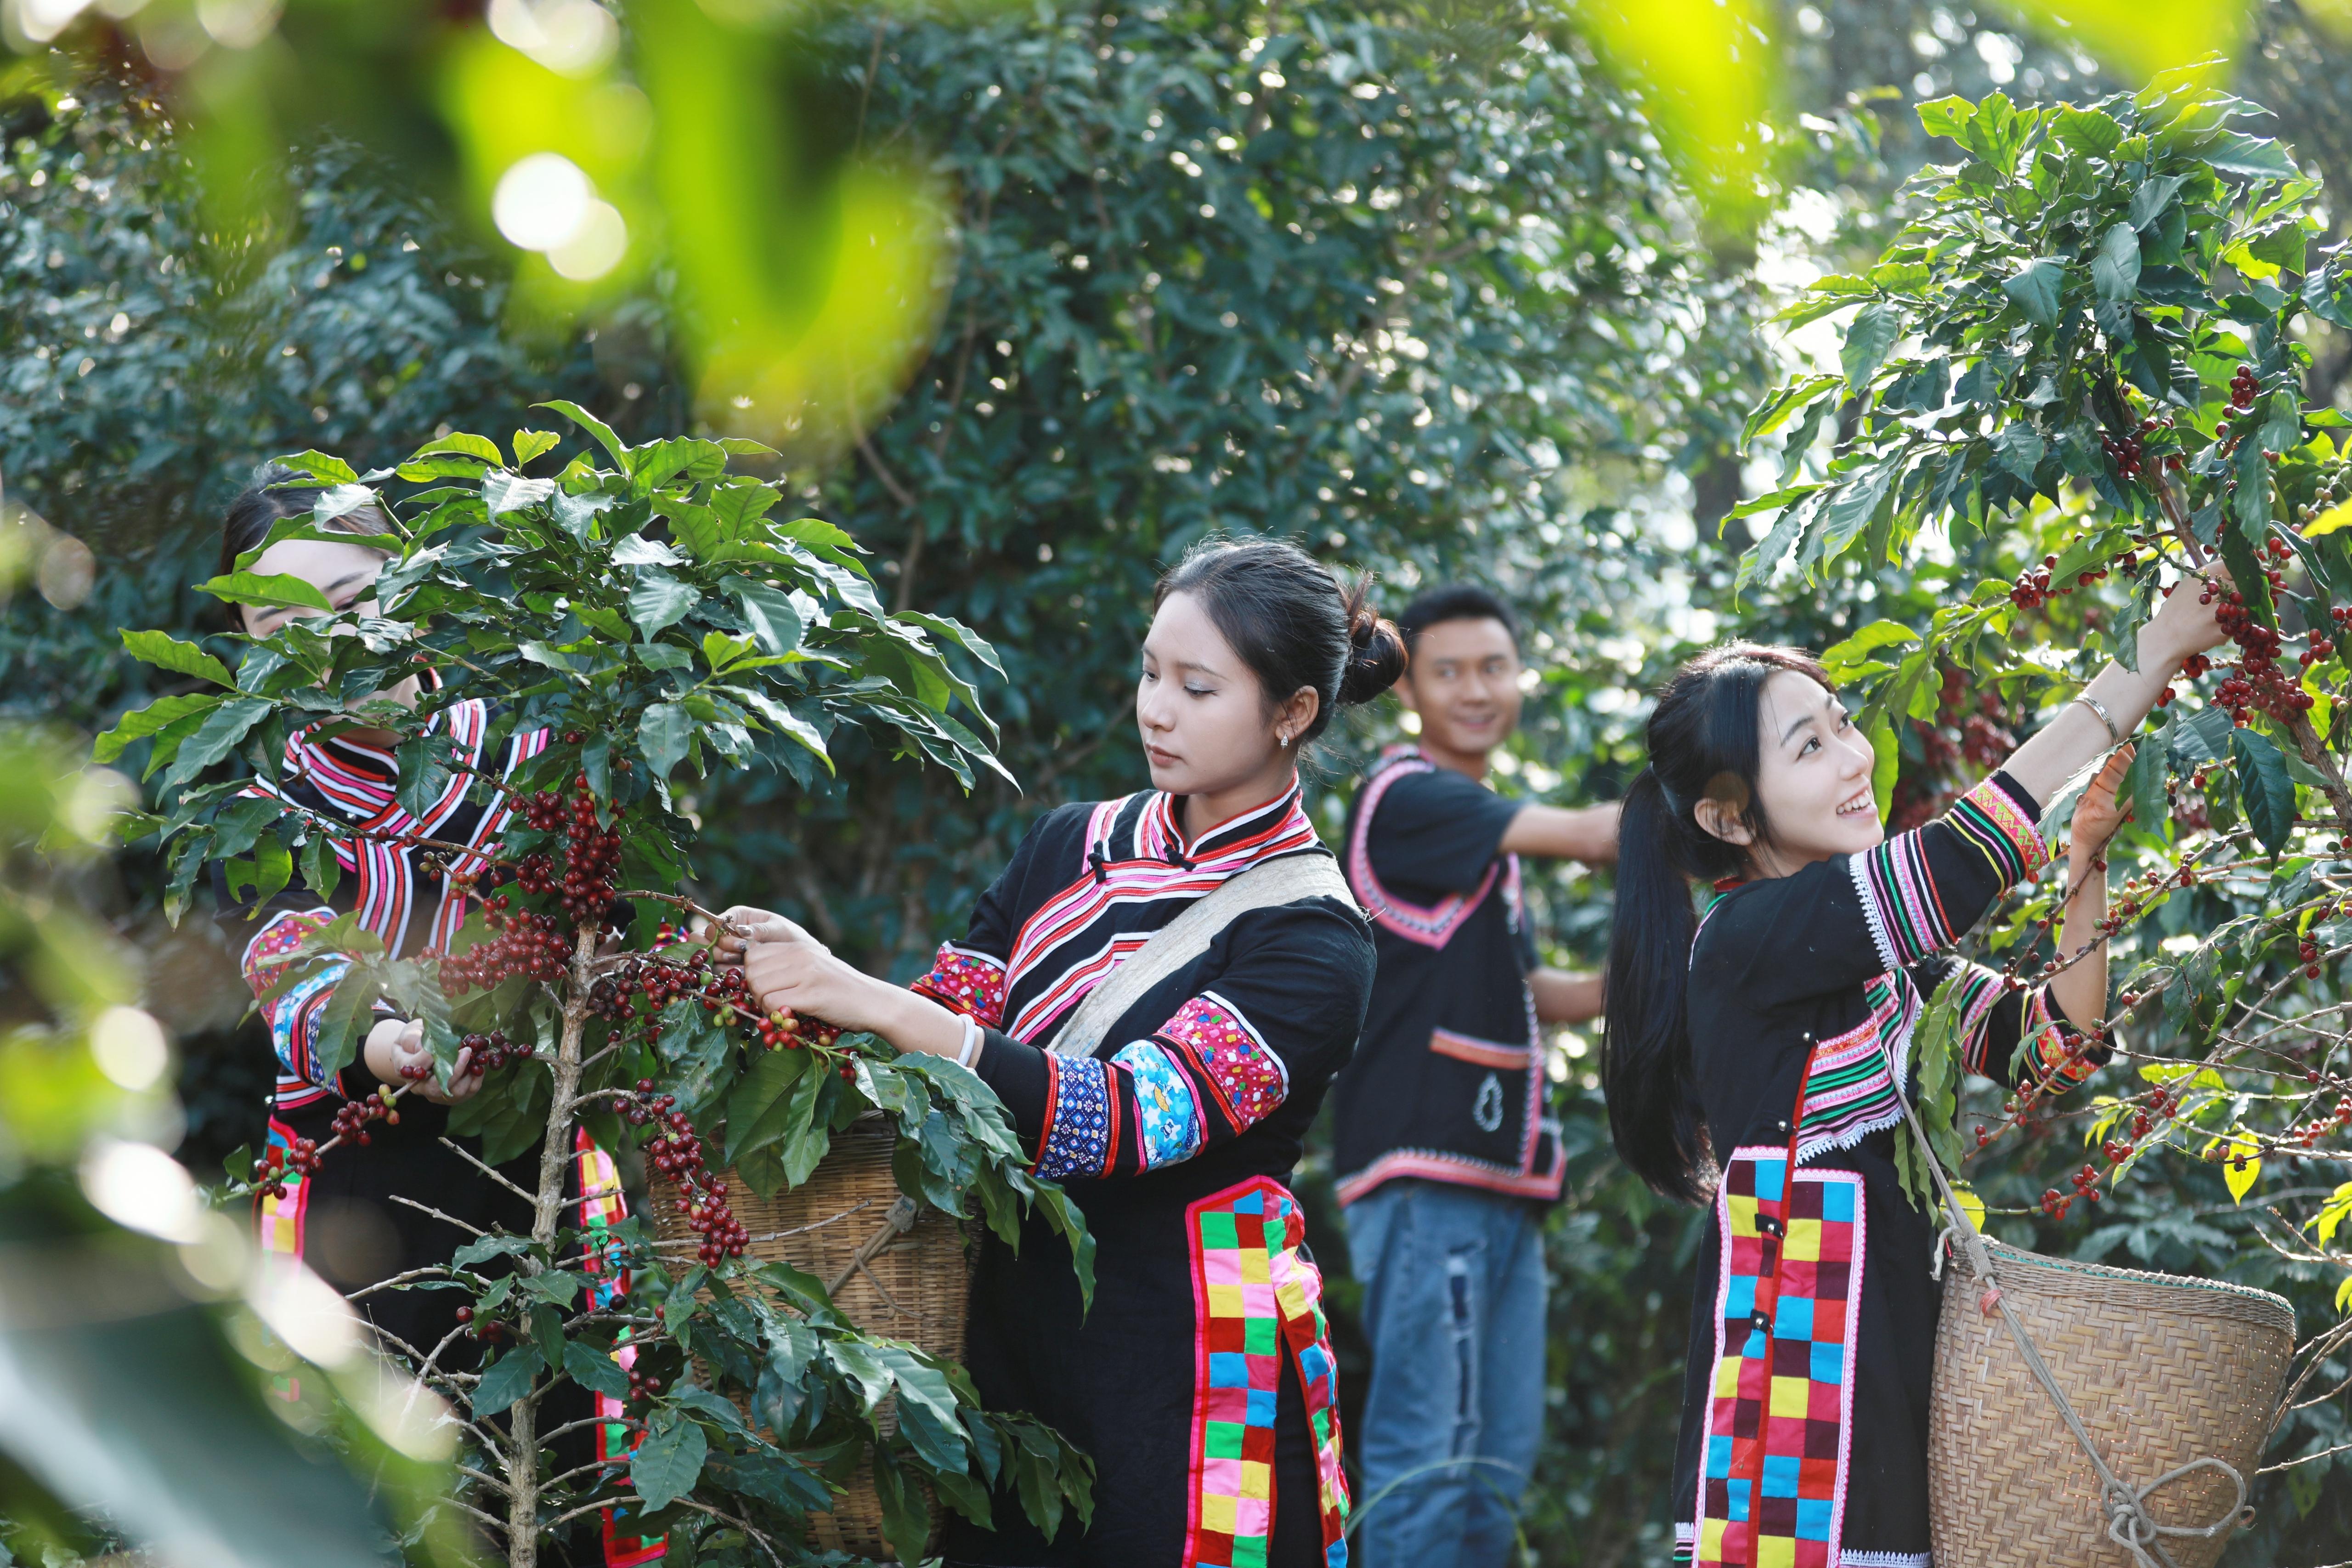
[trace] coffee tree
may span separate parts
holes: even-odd
[[[2036,1149],[2047,1184],[2025,1219],[2048,1228],[2147,1184],[2186,1183],[2182,1202],[2245,1215],[2243,1247],[2208,1223],[2186,1246],[2197,1264],[2251,1272],[2352,1312],[2352,1072],[2340,963],[2352,940],[2352,795],[2346,790],[2346,621],[2352,618],[2347,418],[2300,396],[2315,330],[2352,328],[2352,268],[2308,250],[2319,191],[2282,145],[2238,128],[2255,110],[2183,75],[2086,107],[2018,108],[2001,95],[1922,104],[1921,124],[1964,154],[1913,179],[1911,219],[1867,272],[1822,279],[1786,314],[1799,323],[1845,311],[1839,374],[1793,376],[1758,407],[1748,440],[1783,431],[1783,487],[1741,510],[1778,515],[1741,567],[1743,585],[1793,566],[1811,578],[1849,555],[1854,571],[1960,568],[1953,593],[1922,626],[1880,620],[1828,651],[1833,676],[1867,692],[1862,718],[1879,746],[1882,805],[1905,751],[1967,749],[1979,768],[2005,754],[2013,719],[2069,694],[2108,657],[2133,663],[2137,632],[2163,594],[2218,595],[2232,647],[2193,663],[2140,733],[2127,787],[2136,822],[2117,842],[2115,911],[2093,941],[2038,946],[2064,889],[2030,889],[1983,938],[2017,984],[2041,981],[2105,942],[2133,963],[2098,1036],[2117,1047],[2111,1091],[2077,1108],[2023,1095],[1963,1118],[1934,1009],[1919,1032],[1932,1134],[1950,1163],[1998,1164],[2005,1142]],[[2289,1432],[2318,1466],[2290,1484],[2315,1489],[2345,1413],[2328,1405],[2352,1328],[2345,1317],[2305,1343]],[[2161,1222],[2096,1229],[2082,1248],[2183,1266]],[[2063,1118],[2079,1119],[2083,1142],[2048,1136]]]
[[[1069,1240],[1087,1285],[1092,1241],[1060,1190],[1032,1179],[999,1103],[970,1072],[808,1019],[761,1014],[740,981],[678,931],[694,917],[695,783],[717,766],[773,765],[808,781],[840,725],[860,723],[968,783],[992,758],[986,716],[961,668],[996,665],[989,645],[952,619],[881,608],[849,536],[823,521],[775,519],[776,488],[729,471],[730,457],[772,458],[753,442],[670,439],[629,447],[584,409],[551,403],[594,444],[552,474],[555,433],[443,437],[393,469],[363,473],[317,451],[285,458],[320,499],[204,589],[228,603],[310,609],[227,663],[162,632],[126,632],[128,651],[192,684],[128,715],[98,742],[101,761],[145,742],[176,916],[208,866],[239,899],[268,900],[299,878],[312,898],[331,899],[339,876],[328,835],[350,833],[253,785],[299,727],[368,724],[397,732],[398,799],[414,813],[449,790],[465,765],[430,720],[454,701],[488,699],[494,739],[537,733],[545,748],[505,781],[476,775],[468,789],[509,792],[514,820],[488,854],[417,839],[478,902],[448,953],[395,957],[349,915],[309,936],[286,979],[348,961],[316,1042],[330,1072],[350,1063],[380,997],[422,1024],[445,1082],[467,1047],[484,1082],[452,1117],[492,1166],[540,1149],[529,1234],[453,1235],[449,1259],[395,1286],[464,1290],[463,1333],[485,1356],[478,1372],[445,1365],[451,1346],[388,1345],[417,1382],[449,1396],[472,1453],[456,1504],[503,1534],[509,1563],[531,1564],[549,1533],[617,1501],[646,1532],[699,1539],[704,1562],[772,1560],[804,1542],[806,1516],[859,1466],[869,1466],[893,1551],[917,1561],[929,1528],[926,1489],[982,1521],[1002,1484],[1045,1527],[1087,1509],[1091,1466],[1038,1422],[983,1410],[961,1369],[849,1324],[816,1279],[751,1257],[718,1167],[764,1194],[809,1177],[837,1130],[869,1113],[892,1119],[905,1195],[960,1216],[974,1206],[1009,1241],[1033,1205]],[[696,1237],[690,1263],[630,1220],[615,1234],[634,1289],[621,1298],[563,1220],[567,1159],[581,1127],[611,1150],[637,1146]],[[382,522],[374,615],[336,614],[306,581],[250,570],[270,542],[340,539]],[[566,1381],[623,1404],[633,1457],[557,1473],[541,1405]],[[342,1104],[331,1140],[232,1167],[231,1196],[268,1190],[356,1150],[405,1088]],[[410,710],[384,697],[424,664],[441,678]]]

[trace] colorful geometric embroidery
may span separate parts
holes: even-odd
[[[951,943],[940,946],[932,971],[913,984],[912,988],[988,1027],[1000,1027],[1004,999],[1005,968],[1002,963],[983,953],[960,948]]]
[[[609,1231],[627,1216],[626,1198],[615,1162],[583,1130],[574,1130],[574,1178],[579,1198],[576,1225],[583,1234],[583,1270],[592,1278],[591,1303],[599,1310],[612,1310],[629,1290],[628,1276],[621,1267],[622,1247]],[[666,1537],[644,1537],[622,1532],[618,1521],[629,1512],[625,1506],[602,1510],[602,1535],[606,1568],[628,1568],[659,1560],[666,1552]],[[635,1447],[622,1401],[601,1394],[592,1395],[598,1425],[593,1431],[597,1460],[617,1466],[625,1462]],[[633,1366],[638,1353],[624,1328],[612,1358],[625,1372]]]
[[[1947,814],[1945,820],[1969,838],[1988,858],[2004,890],[2037,877],[2049,860],[2049,852],[2034,821],[2027,816],[2006,789],[1990,776],[1968,792]]]
[[[1788,1568],[1838,1568],[1848,1473],[1854,1343],[1864,1257],[1864,1212],[1861,1177],[1853,1172],[1801,1169],[1790,1184],[1784,1149],[1741,1148],[1726,1165],[1716,1205],[1722,1257],[1717,1296],[1715,1363],[1693,1531],[1696,1562]]]
[[[2037,874],[2048,856],[2037,829],[2001,786],[1990,778],[1969,792],[1939,819],[1914,832],[1896,835],[1874,848],[1849,858],[1847,864],[1880,956],[1889,970],[1899,969],[1950,944],[1958,929],[1943,904],[1927,853],[1927,834],[1953,831],[1982,855],[1996,877],[2000,893]]]
[[[281,1104],[288,1109],[319,1095],[310,1091],[329,1088],[333,1076],[320,1073],[310,1047],[319,1013],[324,1010],[329,994],[348,969],[348,961],[331,961],[317,967],[293,986],[261,1005],[260,1011],[269,1031],[281,1072]],[[287,969],[287,959],[310,934],[330,925],[335,917],[331,908],[320,907],[277,915],[247,946],[241,961],[242,972],[257,998],[278,984]]]
[[[1297,1371],[1317,1453],[1318,1507],[1327,1568],[1345,1568],[1348,1495],[1340,1458],[1336,1376],[1320,1300],[1320,1274],[1298,1251],[1306,1231],[1297,1200],[1271,1178],[1257,1177],[1192,1204],[1187,1209],[1198,1331],[1190,1513],[1182,1568],[1265,1568],[1276,1510],[1275,1428],[1286,1341]]]
[[[1104,1172],[1116,1142],[1113,1133],[1116,1103],[1108,1081],[1108,1064],[1099,1058],[1064,1057],[1047,1053],[1045,1058],[1048,1078],[1044,1135],[1034,1172],[1048,1178],[1100,1176]]]
[[[1830,1148],[1850,1148],[1873,1132],[1894,1125],[1903,1116],[1889,1063],[1899,1064],[1906,1078],[1913,1027],[1922,1009],[1916,989],[1901,971],[1869,981],[1864,992],[1870,1014],[1852,1029],[1814,1045],[1797,1142],[1801,1162]]]
[[[1154,1041],[1139,1041],[1123,1047],[1111,1058],[1111,1064],[1127,1071],[1135,1095],[1143,1168],[1149,1170],[1192,1158],[1202,1146],[1205,1134],[1192,1081],[1164,1047]]]
[[[1211,991],[1188,1000],[1159,1032],[1159,1036],[1188,1052],[1200,1067],[1237,1132],[1255,1124],[1280,1105],[1288,1089],[1286,1068],[1234,1005]]]
[[[2105,1053],[2095,1057],[2084,1052],[2083,1037],[2071,1023],[2053,1011],[2047,987],[2036,987],[2026,995],[2020,1043],[2012,1058],[2015,1082],[2065,1088],[2082,1082],[2101,1066]]]
[[[1402,778],[1435,771],[1435,764],[1411,746],[1390,751],[1365,784],[1363,796],[1356,809],[1355,826],[1348,848],[1345,870],[1349,886],[1372,919],[1383,928],[1420,945],[1441,949],[1481,905],[1504,870],[1503,863],[1490,864],[1478,884],[1468,892],[1449,895],[1433,905],[1419,905],[1395,895],[1381,884],[1371,867],[1369,852],[1369,830],[1381,800],[1390,787]],[[1517,857],[1506,857],[1512,878],[1517,878]]]

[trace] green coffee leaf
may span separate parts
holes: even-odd
[[[318,587],[301,577],[285,574],[262,575],[247,572],[236,572],[210,579],[198,586],[198,590],[234,604],[263,607],[309,608],[323,613],[332,613],[333,607]]]
[[[647,1431],[630,1461],[631,1484],[644,1500],[647,1511],[656,1511],[691,1491],[700,1477],[709,1449],[700,1426],[673,1408],[656,1410],[648,1424]]]
[[[2258,840],[2274,856],[2282,851],[2292,835],[2296,818],[2295,788],[2278,747],[2265,733],[2242,727],[2231,731],[2231,746],[2242,805]]]
[[[528,1394],[540,1373],[546,1370],[546,1363],[539,1349],[525,1344],[509,1352],[484,1370],[470,1399],[477,1418],[488,1418],[507,1411],[515,1402]]]
[[[205,679],[223,687],[234,689],[236,684],[225,664],[192,643],[184,642],[158,630],[124,630],[121,634],[123,649],[136,658],[167,671]]]

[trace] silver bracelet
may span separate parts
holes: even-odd
[[[2120,744],[2123,738],[2113,720],[2110,712],[2104,703],[2085,691],[2077,695],[2073,700],[2086,706],[2095,714],[2105,727],[2110,738],[2111,745]]]
[[[959,1066],[969,1068],[977,1056],[984,1040],[984,1034],[969,1016],[960,1016],[963,1032],[963,1040],[956,1059]]]

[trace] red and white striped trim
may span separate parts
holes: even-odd
[[[1108,935],[1090,952],[1071,955],[1063,951],[1092,931],[1106,913],[1122,905],[1198,899],[1258,861],[1319,845],[1295,782],[1286,794],[1258,809],[1211,828],[1195,844],[1246,828],[1245,836],[1194,860],[1173,817],[1171,795],[1156,793],[1144,807],[1125,853],[1112,842],[1118,818],[1133,795],[1099,804],[1089,818],[1086,849],[1099,856],[1100,876],[1094,862],[1082,858],[1076,879],[1046,900],[1023,925],[1005,969],[1008,994],[1024,976],[1066,957],[1055,982],[1003,1022],[1007,1034],[1034,1044],[1121,962],[1153,934],[1143,929]]]

